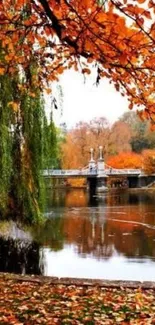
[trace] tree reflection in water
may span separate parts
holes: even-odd
[[[52,215],[52,217],[46,220],[44,224],[43,225],[39,225],[32,228],[31,229],[31,233],[36,242],[40,243],[40,246],[49,247],[54,251],[58,251],[62,249],[63,249],[64,243],[64,219],[62,218],[62,214],[60,213],[61,214],[57,216]]]
[[[45,224],[29,228],[28,231],[17,230],[17,226],[13,224],[8,225],[9,230],[3,232],[3,226],[0,222],[0,272],[9,272],[31,274],[44,274],[45,270],[45,262],[46,249],[57,252],[67,247],[73,247],[77,254],[83,257],[88,256],[99,260],[108,259],[116,254],[126,256],[130,261],[130,258],[143,260],[144,258],[155,259],[155,215],[154,196],[148,193],[112,192],[105,194],[95,199],[95,204],[89,205],[88,197],[85,191],[69,191],[58,200],[58,191],[56,198],[60,205],[55,205],[51,209],[52,203],[46,211]],[[52,259],[52,263],[56,262]]]
[[[125,256],[129,258],[143,258],[147,257],[151,258],[155,258],[155,244],[154,240],[155,232],[155,219],[154,194],[153,196],[149,193],[132,193],[128,192],[113,192],[106,194],[102,194],[102,196],[98,202],[98,207],[88,208],[86,205],[85,208],[80,208],[79,211],[73,209],[69,211],[65,210],[63,215],[64,221],[64,226],[65,240],[68,244],[77,246],[78,254],[83,256],[90,255],[98,259],[108,258],[117,253]],[[71,197],[69,201],[71,206]],[[73,201],[72,206],[74,206]]]

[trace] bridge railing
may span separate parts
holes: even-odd
[[[82,170],[77,169],[63,170],[49,169],[43,170],[43,176],[47,177],[52,176],[74,176],[88,176],[95,175],[99,177],[117,175],[141,175],[143,174],[141,170],[139,169],[115,169],[111,168],[109,169],[104,169],[99,171],[95,169],[80,169]]]
[[[76,169],[70,170],[72,169],[68,170],[63,170],[45,169],[47,170],[43,170],[43,176],[75,176],[73,175],[78,176],[93,175],[97,175],[97,171],[95,170],[80,170]]]
[[[111,168],[111,169],[104,170],[103,173],[103,174],[110,175],[139,175],[143,172],[139,169],[115,169]]]

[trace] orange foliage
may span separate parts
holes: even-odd
[[[142,154],[143,154],[143,169],[146,174],[151,174],[155,173],[155,150],[144,150]]]
[[[90,159],[90,150],[91,146],[94,150],[93,156],[96,161],[99,157],[99,146],[103,146],[104,159],[108,155],[115,153],[119,153],[121,151],[125,152],[131,150],[130,139],[131,141],[131,131],[129,127],[126,123],[119,121],[115,123],[111,128],[108,123],[108,121],[103,117],[92,119],[89,124],[87,123],[81,122],[73,129],[67,134],[65,143],[63,143],[61,148],[62,156],[62,168],[67,169],[81,168],[87,166]],[[119,131],[121,127],[121,132]]]
[[[111,130],[108,141],[109,150],[109,154],[116,154],[120,152],[127,152],[131,151],[131,144],[130,144],[132,133],[131,129],[128,124],[122,121],[118,121],[114,123],[111,129]]]
[[[107,143],[109,134],[109,130],[107,127],[107,121],[105,118],[93,119],[89,124],[87,123],[81,122],[73,129],[67,134],[65,143],[63,143],[61,148],[62,154],[62,168],[67,169],[82,168],[88,165],[90,158],[90,148],[93,147],[94,149],[94,158],[96,159],[99,154],[99,147],[101,144],[104,148]]]
[[[111,167],[120,169],[123,168],[130,168],[137,169],[142,167],[142,156],[138,154],[131,152],[127,152],[129,153],[121,153],[115,156],[113,156],[109,157],[107,161],[107,165],[111,166]]]
[[[72,138],[71,134],[67,134],[66,139],[64,143],[63,142],[61,146],[62,156],[61,161],[61,165],[63,169],[74,169],[79,168],[80,164],[77,147],[75,147],[75,144]]]
[[[88,158],[89,154],[89,153],[86,148],[84,148],[85,154],[82,155],[81,152],[82,148],[80,147],[80,143],[75,143],[73,142],[71,137],[70,134],[68,134],[66,139],[66,143],[62,144],[62,145],[61,149],[62,153],[61,165],[63,169],[79,169],[87,165],[90,158]]]
[[[71,186],[72,187],[78,187],[76,188],[81,187],[86,187],[86,179],[82,178],[78,178],[80,177],[76,178],[73,178],[67,179],[67,184]]]
[[[3,54],[0,59],[0,74],[11,73],[15,73],[19,66],[25,71],[32,62],[38,65],[38,76],[34,75],[32,82],[37,86],[41,86],[52,81],[58,80],[58,77],[65,69],[72,68],[79,70],[84,74],[90,74],[90,67],[88,63],[97,62],[97,84],[102,77],[107,77],[114,85],[116,89],[128,97],[130,109],[134,105],[141,106],[144,110],[138,114],[142,119],[151,117],[152,125],[155,120],[155,102],[154,98],[155,70],[155,26],[154,22],[155,8],[155,3],[151,0],[135,0],[133,5],[131,0],[107,1],[105,5],[99,5],[99,1],[95,0],[87,0],[83,1],[79,0],[38,0],[34,1],[30,0],[2,0],[0,3],[0,31],[1,47],[3,50]],[[79,64],[80,57],[83,58]]]

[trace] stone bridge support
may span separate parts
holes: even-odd
[[[127,178],[128,180],[129,188],[139,188],[148,186],[152,183],[155,182],[155,175],[149,175],[151,176],[146,175],[148,176],[141,176],[139,177],[135,176],[131,176]]]
[[[143,187],[151,185],[151,183],[155,182],[155,175],[151,175],[149,176],[141,176],[139,179],[139,187]]]
[[[127,176],[128,183],[128,187],[131,188],[137,188],[141,187],[139,183],[139,177],[135,176],[130,177],[132,176],[128,177]]]
[[[107,177],[98,177],[97,180],[97,186],[98,188],[107,187]]]

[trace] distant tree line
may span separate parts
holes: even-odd
[[[155,167],[151,167],[154,163],[155,157],[155,132],[150,130],[150,125],[148,121],[142,121],[139,117],[136,112],[132,111],[123,114],[116,122],[111,125],[106,118],[102,117],[93,119],[89,122],[80,122],[73,128],[65,132],[65,136],[61,146],[61,164],[62,168],[70,169],[71,168],[82,168],[88,165],[90,157],[90,148],[94,148],[94,159],[97,159],[99,155],[99,146],[103,147],[104,158],[106,163],[114,168],[142,168],[148,172],[152,173],[152,168],[155,172]]]

